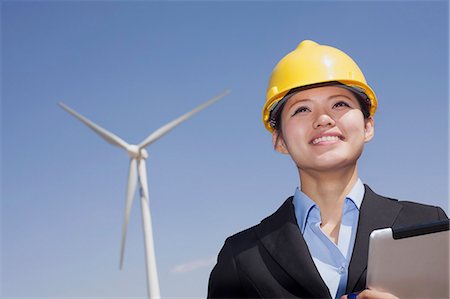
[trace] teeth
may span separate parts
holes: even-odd
[[[313,140],[312,144],[315,144],[326,141],[338,141],[339,139],[339,137],[337,136],[322,136],[324,137],[320,137]]]

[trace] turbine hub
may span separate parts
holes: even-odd
[[[140,154],[141,158],[146,159],[147,159],[149,155],[148,154],[147,150],[144,148],[142,148],[140,152]]]
[[[140,159],[144,159],[148,158],[148,153],[145,148],[141,149],[140,149],[138,145],[130,145],[127,150],[129,156],[132,158],[140,160]]]

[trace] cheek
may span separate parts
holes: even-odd
[[[305,121],[301,121],[296,119],[291,119],[291,120],[284,122],[282,128],[283,126],[283,134],[286,138],[288,143],[297,140],[302,137],[306,136],[307,129],[307,125]]]
[[[364,118],[361,111],[357,110],[352,110],[347,113],[341,117],[339,121],[341,124],[342,129],[346,131],[344,132],[348,134],[352,134],[348,136],[354,136],[356,137],[360,135],[361,138],[364,138],[364,134],[365,126]]]

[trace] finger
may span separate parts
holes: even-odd
[[[385,292],[380,292],[380,291],[365,289],[367,290],[365,290],[358,294],[357,298],[360,299],[400,299],[392,294]]]
[[[357,299],[357,293],[351,293],[347,295],[347,299]]]

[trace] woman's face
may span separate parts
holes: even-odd
[[[349,90],[335,86],[325,86],[301,91],[293,95],[286,103],[281,113],[281,132],[275,131],[273,135],[273,140],[276,150],[290,155],[300,170],[310,170],[321,171],[334,170],[351,165],[355,165],[362,152],[364,143],[372,139],[374,132],[372,118],[364,119],[358,100]]]

